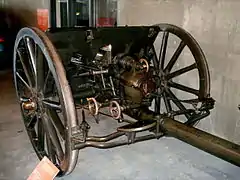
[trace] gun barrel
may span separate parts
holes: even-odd
[[[169,135],[187,143],[213,155],[218,157],[235,165],[240,167],[240,145],[234,143],[208,133],[196,128],[192,127],[190,127],[184,124],[169,118],[165,118],[167,119],[163,119],[162,126],[162,128],[166,131],[167,135]]]

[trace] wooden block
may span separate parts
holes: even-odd
[[[39,163],[30,175],[27,180],[53,180],[56,176],[58,174],[59,170],[49,159],[45,156]]]

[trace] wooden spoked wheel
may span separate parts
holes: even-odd
[[[24,28],[19,31],[16,40],[14,50],[14,79],[17,96],[21,107],[21,111],[25,126],[29,137],[36,153],[41,160],[46,155],[60,170],[59,176],[69,174],[74,168],[76,164],[78,156],[78,150],[72,150],[71,141],[72,128],[77,127],[77,117],[71,90],[68,83],[63,65],[54,47],[44,32],[36,28]]]
[[[178,117],[181,121],[189,124],[204,112],[197,112],[197,108],[203,100],[209,97],[210,89],[210,82],[209,71],[204,54],[196,40],[187,32],[183,29],[174,25],[168,24],[159,24],[154,26],[159,28],[159,33],[152,47],[148,47],[147,52],[148,57],[150,57],[154,73],[159,79],[159,86],[156,93],[156,96],[153,101],[151,108],[158,114],[165,114],[174,118]]]

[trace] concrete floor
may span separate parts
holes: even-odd
[[[135,179],[142,180],[148,179],[173,180],[240,180],[240,173],[239,168],[215,157],[173,138],[163,138],[159,140],[153,140],[136,144],[129,146],[121,147],[105,150],[101,150],[92,148],[88,148],[80,151],[78,164],[73,173],[65,178],[58,178],[62,180],[68,179],[69,180],[104,180],[108,179],[119,180],[131,180]],[[11,82],[12,80],[11,73],[0,73],[0,145],[0,180],[25,180],[37,164],[38,160],[31,146],[25,131],[19,112],[19,108],[15,98],[15,91]],[[114,123],[107,123],[104,119],[100,124],[98,132],[103,133],[107,130],[113,128]],[[98,125],[94,124],[93,129],[98,128]]]

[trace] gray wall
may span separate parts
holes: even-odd
[[[240,143],[240,111],[238,111],[237,107],[240,102],[240,33],[240,1],[236,0],[152,0],[119,0],[119,25],[150,25],[158,23],[171,23],[182,27],[191,33],[199,43],[205,53],[209,65],[211,77],[211,95],[216,101],[216,105],[210,116],[201,122],[198,127],[217,135],[228,139],[237,143]]]

